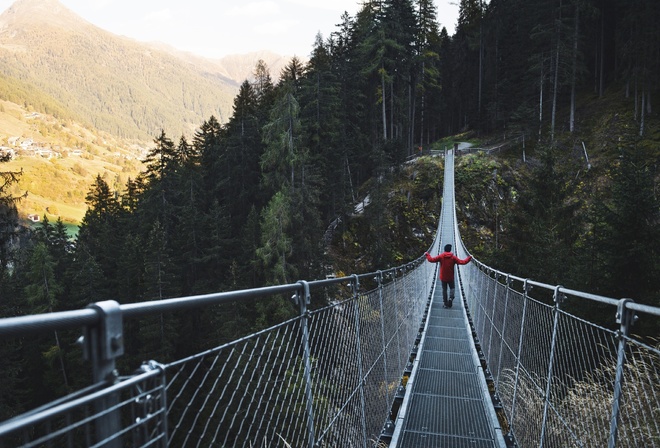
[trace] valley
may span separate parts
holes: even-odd
[[[45,216],[53,223],[60,217],[64,223],[77,226],[86,212],[85,196],[98,174],[117,191],[121,191],[129,178],[135,178],[143,168],[141,160],[148,150],[149,142],[136,140],[120,139],[93,129],[87,128],[71,120],[63,121],[52,116],[28,110],[14,103],[0,101],[0,151],[13,155],[12,159],[1,166],[3,171],[21,172],[19,183],[11,188],[13,197],[23,197],[18,204],[19,213],[24,222],[40,220]]]

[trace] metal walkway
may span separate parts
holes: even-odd
[[[467,313],[463,305],[463,297],[459,272],[456,276],[456,297],[452,308],[444,308],[440,282],[436,282],[431,304],[409,382],[409,386],[400,410],[391,445],[398,448],[451,447],[481,448],[506,446],[499,425],[483,370],[474,342]],[[445,159],[445,176],[442,213],[440,227],[441,248],[450,243],[455,249],[454,152],[449,150]]]
[[[411,393],[405,398],[401,409],[399,422],[391,446],[416,448],[431,447],[460,447],[481,448],[505,446],[499,430],[497,420],[471,334],[468,330],[468,324],[459,291],[451,309],[442,308],[442,290],[436,287],[416,367],[411,376]]]

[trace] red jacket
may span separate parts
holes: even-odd
[[[428,252],[425,254],[428,261],[433,263],[440,262],[441,265],[440,270],[439,277],[441,281],[452,281],[454,278],[454,264],[464,265],[468,263],[473,257],[469,256],[463,260],[457,257],[451,252],[444,252],[433,258]]]

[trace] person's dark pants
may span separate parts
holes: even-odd
[[[447,290],[448,285],[450,290],[449,296],[452,302],[455,296],[455,282],[456,281],[452,280],[450,281],[441,281],[442,285],[443,297],[443,301],[445,305],[448,303]]]

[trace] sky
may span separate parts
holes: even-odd
[[[211,58],[218,58],[232,54],[242,54],[255,51],[269,50],[282,55],[305,58],[309,57],[316,35],[320,32],[325,39],[335,30],[345,10],[353,17],[357,12],[362,0],[148,0],[58,0],[66,7],[87,21],[107,31],[145,42],[161,41],[178,49]],[[434,0],[437,10],[440,27],[446,27],[449,35],[453,34],[458,14],[458,0]],[[4,12],[14,0],[0,0],[0,12]]]

